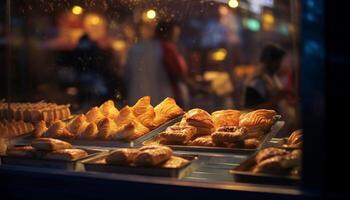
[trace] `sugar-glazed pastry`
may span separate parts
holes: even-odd
[[[120,110],[118,117],[114,120],[115,122],[118,126],[122,126],[127,124],[134,120],[136,120],[136,118],[133,113],[131,108],[129,106],[125,106],[124,108]]]
[[[288,152],[286,150],[278,148],[272,147],[268,147],[270,148],[266,148],[260,151],[259,152],[256,156],[255,159],[257,164],[258,163],[259,163],[266,159],[276,156],[279,156],[288,154]]]
[[[103,115],[106,117],[114,119],[118,116],[119,112],[118,110],[115,106],[114,102],[111,100],[109,100],[105,102],[99,107]]]
[[[153,107],[151,104],[151,99],[149,96],[145,96],[145,97],[140,98],[132,108],[133,113],[135,117],[137,117],[142,124],[148,128],[151,129],[155,128],[154,120],[155,116],[156,115]]]
[[[169,147],[163,146],[145,146],[139,149],[140,151],[136,156],[134,162],[135,165],[140,166],[156,166],[167,161],[171,157],[173,153],[171,149]]]
[[[161,103],[156,106],[154,110],[155,110],[156,115],[154,123],[158,126],[175,117],[180,115],[184,113],[184,111],[176,104],[175,100],[169,97],[166,97]]]
[[[113,135],[114,133],[118,131],[119,128],[113,120],[109,118],[103,118],[98,124],[98,129],[99,131],[97,137],[101,139],[110,139]]]
[[[72,133],[79,136],[84,130],[88,124],[86,116],[84,114],[80,114],[70,121],[67,125],[67,129]]]
[[[93,122],[97,123],[104,118],[106,117],[102,114],[102,113],[100,109],[98,107],[94,107],[92,108],[86,113],[86,117],[88,122]]]
[[[93,122],[89,123],[88,123],[87,127],[86,125],[84,132],[83,130],[79,136],[79,138],[86,139],[94,139],[97,137],[99,130],[98,132],[98,128],[97,125]]]
[[[276,111],[272,110],[260,109],[248,113],[241,116],[240,119],[239,126],[241,127],[245,127],[247,128],[249,132],[264,131],[268,131],[274,123],[275,121]]]
[[[186,124],[196,127],[197,129],[196,135],[207,135],[211,134],[214,130],[214,123],[210,114],[202,109],[196,108],[188,111],[184,116],[184,121],[180,122],[180,125],[183,125],[185,120]]]
[[[42,137],[42,136],[48,129],[46,125],[46,122],[42,120],[38,122],[35,126],[34,134],[33,134],[35,138],[39,138]]]
[[[173,143],[177,144],[178,143],[182,143],[182,144],[186,143],[195,135],[197,130],[195,127],[187,125],[183,126],[179,125],[175,125],[168,127],[164,132],[160,133],[160,135],[159,136],[163,139],[167,141],[167,143]]]
[[[216,128],[218,128],[224,126],[238,126],[239,124],[240,111],[236,110],[219,110],[221,111],[216,111],[212,113],[212,118],[214,122]]]
[[[126,148],[122,148],[124,149],[119,149],[113,152],[106,157],[106,163],[116,165],[128,165],[132,164],[136,156],[139,152],[139,150],[138,149]]]
[[[59,120],[55,122],[54,122],[43,135],[43,137],[50,138],[73,138],[74,136],[67,128],[65,123]]]
[[[243,140],[247,137],[248,133],[246,128],[245,127],[229,126],[225,126],[217,129],[211,136],[214,143],[221,143],[225,142],[230,143],[239,141]]]
[[[199,137],[193,140],[188,143],[189,146],[205,146],[209,147],[214,146],[214,144],[212,140],[211,135],[207,135],[205,136]]]

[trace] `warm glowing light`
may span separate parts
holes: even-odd
[[[125,50],[126,46],[126,43],[122,40],[116,40],[112,42],[112,46],[114,50],[120,51]]]
[[[263,15],[263,22],[269,24],[274,24],[275,20],[274,16],[270,13],[267,13]]]
[[[229,4],[227,5],[232,8],[236,8],[240,5],[239,4],[238,0],[229,0],[227,4]]]
[[[155,19],[156,15],[156,11],[151,9],[152,10],[148,10],[146,13],[147,18],[150,19]]]
[[[225,16],[229,14],[229,10],[227,6],[222,6],[222,4],[219,8],[219,11],[220,15]]]
[[[72,11],[73,14],[75,15],[79,15],[83,13],[83,8],[79,6],[75,5],[77,6],[73,6]]]
[[[215,61],[221,61],[225,60],[225,59],[227,55],[227,50],[223,48],[219,48],[221,49],[218,49],[211,54],[211,59]]]

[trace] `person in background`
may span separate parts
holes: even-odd
[[[131,47],[128,53],[124,74],[126,86],[127,100],[126,104],[132,105],[140,98],[144,96],[151,96],[152,104],[156,105],[161,102],[165,98],[174,96],[169,77],[162,61],[162,47],[160,42],[154,39],[154,25],[149,23],[141,23],[138,31],[139,39],[137,43]]]
[[[246,108],[255,109],[262,108],[269,109],[273,109],[280,113],[280,105],[286,95],[286,91],[284,90],[282,85],[278,77],[277,78],[277,73],[281,67],[281,63],[285,55],[285,50],[276,45],[272,44],[267,44],[263,49],[260,58],[260,63],[257,70],[256,74],[252,78],[248,80],[246,84],[246,88],[244,98],[244,103]]]

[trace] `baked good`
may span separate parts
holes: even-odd
[[[302,139],[303,137],[302,130],[297,130],[293,132],[290,136],[287,141],[287,145],[290,147],[294,147],[299,148],[302,146],[303,139]]]
[[[225,126],[219,128],[211,135],[212,139],[215,144],[223,143],[224,142],[231,143],[244,140],[247,136],[248,133],[246,128],[245,127],[229,126]]]
[[[134,162],[135,165],[138,166],[156,166],[168,160],[172,155],[172,151],[169,147],[163,146],[157,146],[151,145],[153,146],[145,146],[139,149],[140,151],[136,156]]]
[[[35,156],[34,151],[35,151],[33,147],[31,146],[16,146],[12,147],[8,147],[6,153],[6,155],[10,156],[21,157],[33,157]]]
[[[188,111],[184,116],[184,120],[186,123],[187,124],[196,127],[197,129],[196,135],[207,135],[211,134],[214,130],[214,123],[210,114],[202,109],[196,108]],[[183,120],[180,124],[182,125],[184,124]]]
[[[113,152],[106,157],[106,163],[110,164],[121,165],[130,165],[134,160],[139,151],[138,149],[125,148],[123,149],[119,149]]]
[[[212,140],[212,137],[210,135],[206,135],[206,136],[199,137],[193,140],[188,143],[189,146],[205,146],[209,147],[214,146],[214,144]]]
[[[134,120],[136,120],[136,118],[133,113],[131,108],[128,106],[126,106],[120,110],[118,117],[114,120],[115,122],[118,126],[122,126],[127,124]]]
[[[245,139],[244,142],[244,147],[248,149],[255,149],[260,145],[260,141],[258,139],[254,138],[249,138],[251,139]]]
[[[151,104],[151,99],[149,96],[145,96],[145,97],[140,98],[132,108],[132,111],[135,117],[137,117],[140,122],[145,126],[150,129],[154,129],[156,126],[154,123],[154,119],[156,115],[153,107]]]
[[[40,138],[34,140],[31,145],[33,147],[37,150],[42,151],[54,151],[64,149],[71,149],[72,147],[72,145],[70,143],[56,139],[50,138]]]
[[[59,121],[54,122],[42,136],[48,138],[73,138],[74,136],[67,128],[65,123],[59,120]]]
[[[118,130],[112,137],[114,139],[121,139],[125,140],[130,141],[134,140],[144,135],[149,132],[149,129],[146,127],[136,119],[132,121]]]
[[[187,142],[195,135],[197,130],[195,127],[187,125],[183,126],[179,125],[174,125],[169,127],[164,131],[165,132],[160,133],[160,137],[170,143],[181,143],[183,144]]]
[[[42,120],[38,122],[35,127],[34,134],[33,134],[35,138],[39,138],[43,136],[43,134],[49,129],[46,126],[46,122]]]
[[[21,121],[8,120],[4,119],[2,120],[0,120],[0,137],[11,138],[28,133],[32,132],[34,130],[34,126],[30,123],[27,123],[21,120]]]
[[[118,116],[119,112],[117,108],[115,106],[114,102],[111,100],[107,100],[109,101],[104,102],[99,108],[104,116],[108,118],[110,118],[114,119]]]
[[[264,132],[269,130],[274,123],[275,121],[276,111],[272,110],[260,109],[248,113],[243,115],[241,115],[239,125],[241,127],[245,127],[247,128],[249,132],[253,132],[262,131]]]
[[[240,111],[236,110],[219,110],[221,111],[216,111],[211,114],[215,127],[218,128],[224,126],[238,126],[239,124]]]
[[[86,125],[84,132],[83,130],[79,136],[79,138],[86,139],[95,139],[97,136],[99,131],[97,125],[93,122],[89,123],[88,122],[87,127]]]
[[[189,163],[189,161],[183,158],[176,156],[171,156],[170,159],[168,159],[165,163],[160,166],[160,167],[165,168],[174,168],[172,169],[180,168],[184,166]]]
[[[49,159],[66,161],[70,161],[80,159],[85,157],[89,155],[88,154],[85,150],[79,149],[60,149],[46,154],[45,157],[45,158]]]
[[[92,122],[97,123],[101,120],[105,118],[105,117],[102,113],[100,109],[97,107],[92,107],[86,114],[87,123],[88,122]]]
[[[80,114],[70,121],[67,125],[67,130],[74,134],[78,136],[83,132],[88,124],[86,116],[84,114]]]
[[[167,97],[159,104],[154,108],[154,110],[156,114],[154,121],[155,126],[158,126],[164,123],[169,120],[174,118],[184,113],[184,111],[177,105],[175,100],[169,97]]]
[[[111,119],[109,118],[105,118],[101,120],[100,121],[97,126],[98,126],[98,131],[97,137],[101,139],[110,139],[114,133],[116,133],[119,129],[119,128],[115,122]]]
[[[257,154],[255,158],[257,164],[258,163],[259,163],[266,159],[276,156],[281,156],[289,154],[287,153],[289,152],[283,149],[273,147],[269,147],[262,150]]]

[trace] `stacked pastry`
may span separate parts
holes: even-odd
[[[302,154],[301,150],[286,151],[288,150],[277,148],[272,147],[261,150],[255,157],[255,160],[256,164],[252,169],[253,173],[287,174],[300,175],[301,169],[301,164]]]
[[[18,120],[22,120],[26,122],[37,122],[41,120],[48,122],[58,120],[64,120],[69,118],[71,114],[69,109],[70,105],[58,105],[54,103],[39,102],[35,103],[13,103],[9,104],[4,102],[0,102],[0,119],[3,118]]]
[[[286,141],[284,141],[283,147],[292,148],[300,148],[302,147],[303,139],[303,135],[302,130],[297,130],[293,132],[292,133]]]
[[[44,120],[37,123],[35,131],[35,137],[70,138],[83,139],[119,140],[125,140],[130,141],[142,136],[163,123],[179,115],[183,114],[183,110],[179,107],[173,99],[167,98],[154,108],[151,104],[151,100],[149,95],[138,100],[138,102],[132,107],[127,106],[120,110],[115,107],[114,102],[110,100],[105,102],[99,107],[92,107],[87,113],[79,115],[67,123],[59,120],[46,127]]]
[[[271,127],[275,121],[276,112],[271,110],[258,110],[242,115],[240,111],[234,110],[224,110],[213,112],[211,115],[207,112],[201,109],[196,108],[191,110],[186,113],[180,123],[174,125],[168,128],[158,136],[161,144],[175,145],[204,146],[215,146],[231,148],[246,148],[255,149],[260,143],[260,139]]]
[[[173,151],[169,147],[163,146],[153,145],[155,146],[145,146],[139,149],[130,149],[132,148],[119,149],[108,155],[102,163],[113,165],[132,166],[150,166],[154,167],[173,168],[179,168],[187,164],[189,161],[183,158],[179,157],[173,155]]]
[[[69,161],[80,159],[89,156],[87,152],[81,149],[73,149],[71,144],[60,140],[49,138],[41,138],[34,140],[30,146],[9,147],[6,152],[7,156],[22,157],[33,158],[58,160]]]
[[[0,120],[0,138],[11,138],[28,133],[32,132],[34,129],[34,127],[31,123],[27,123],[21,120],[20,121],[16,121],[12,120],[10,121],[3,119],[5,120]]]

